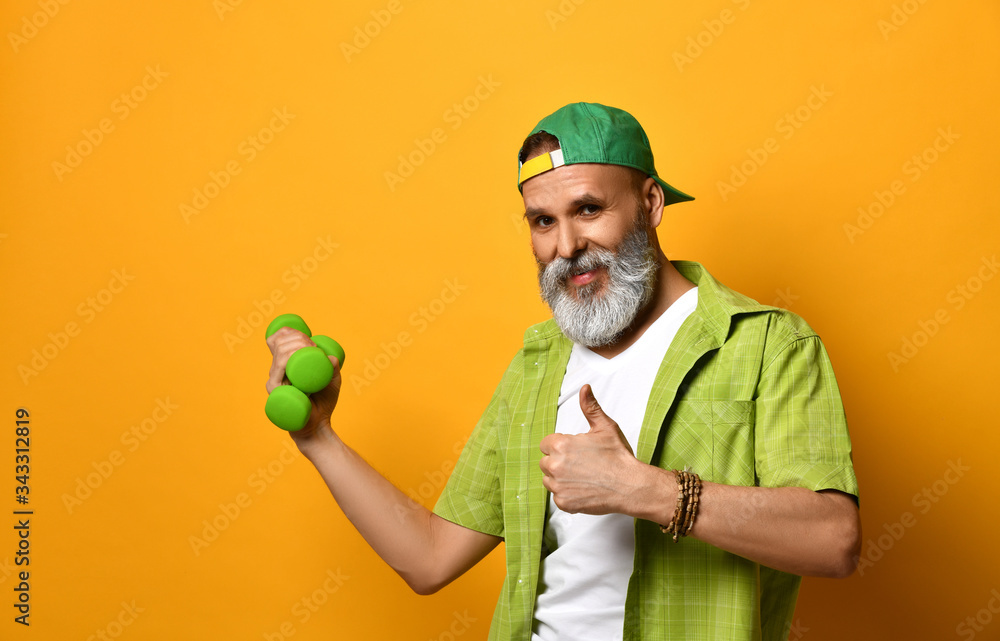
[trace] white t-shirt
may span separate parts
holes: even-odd
[[[550,496],[543,545],[537,600],[534,615],[532,641],[606,641],[622,638],[627,585],[633,569],[634,545],[633,518],[620,514],[599,515],[569,514],[559,509]],[[682,323],[697,306],[697,286],[682,295],[626,350],[609,360],[578,344],[574,344],[560,392],[556,426],[556,433],[575,434],[588,432],[590,427],[579,406],[579,393],[583,385],[589,383],[604,412],[618,423],[634,452],[654,379],[665,353]]]

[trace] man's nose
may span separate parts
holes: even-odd
[[[584,251],[587,244],[586,238],[580,232],[574,222],[568,222],[561,225],[558,233],[557,252],[558,257],[569,259],[573,258]]]

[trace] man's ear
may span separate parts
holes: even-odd
[[[665,199],[664,193],[662,187],[651,177],[646,177],[642,185],[641,192],[641,201],[643,209],[646,215],[649,226],[655,229],[661,222]]]

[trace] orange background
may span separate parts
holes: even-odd
[[[528,324],[545,319],[515,184],[517,147],[537,120],[568,101],[598,101],[629,109],[645,126],[663,177],[698,200],[669,208],[659,235],[669,258],[700,260],[720,281],[763,302],[790,307],[816,327],[832,356],[850,421],[866,539],[862,571],[844,581],[805,579],[792,639],[1000,638],[989,600],[1000,584],[996,409],[997,252],[999,9],[995,2],[843,2],[836,5],[722,0],[705,4],[576,1],[303,3],[219,2],[131,3],[14,0],[0,8],[3,30],[0,179],[4,436],[0,441],[0,603],[15,599],[14,413],[19,406],[31,411],[31,628],[16,625],[9,604],[0,618],[1,638],[81,639],[97,633],[134,639],[396,639],[484,638],[503,574],[502,550],[437,596],[416,597],[368,548],[337,509],[316,473],[262,413],[268,364],[262,325],[277,312],[295,311],[347,348],[344,391],[334,420],[343,437],[402,488],[430,506]],[[958,627],[978,613],[980,630]]]

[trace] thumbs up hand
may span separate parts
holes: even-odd
[[[543,476],[543,486],[552,493],[556,505],[565,512],[591,514],[634,513],[640,492],[645,489],[644,465],[636,459],[627,440],[616,422],[606,415],[594,396],[590,384],[581,387],[579,400],[582,411],[590,426],[589,432],[575,435],[551,434],[542,439],[540,446],[543,455],[540,465]]]

